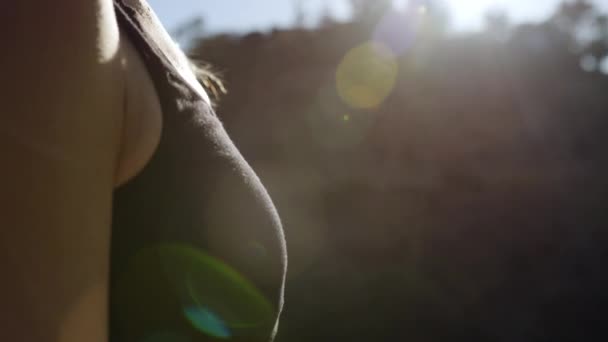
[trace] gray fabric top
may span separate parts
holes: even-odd
[[[167,44],[166,33],[147,5],[142,0],[114,0],[119,23],[137,48],[145,62],[158,93],[163,113],[163,130],[160,143],[152,159],[140,174],[115,192],[112,229],[110,313],[110,342],[159,341],[270,341],[274,336],[283,304],[283,292],[287,263],[285,241],[279,217],[270,198],[258,178],[231,141],[204,95],[193,84],[186,73],[176,67],[175,58]]]

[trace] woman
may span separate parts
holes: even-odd
[[[58,0],[54,1],[11,1],[0,4],[0,35],[5,46],[0,62],[3,73],[1,94],[3,109],[0,113],[0,151],[6,161],[1,169],[0,262],[3,278],[1,284],[0,341],[211,341],[215,340],[268,341],[274,335],[282,305],[282,295],[286,265],[285,247],[279,219],[262,185],[230,141],[184,57],[143,0]]]

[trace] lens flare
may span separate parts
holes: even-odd
[[[210,336],[221,339],[228,339],[232,336],[230,330],[224,321],[220,317],[210,310],[204,307],[198,306],[194,306],[185,308],[185,314],[192,324],[202,329]]]
[[[368,42],[354,48],[348,52],[338,67],[336,74],[336,84],[339,95],[344,102],[353,108],[358,109],[371,109],[380,105],[391,93],[396,83],[398,74],[398,64],[395,55],[385,45],[375,42]]]
[[[150,332],[159,330],[182,333],[192,336],[200,334],[216,339],[247,338],[258,338],[272,329],[276,315],[272,306],[255,286],[225,263],[193,247],[175,244],[166,244],[143,249],[132,258],[129,267],[120,280],[117,292],[121,327],[131,340],[140,340],[142,336],[148,336]]]

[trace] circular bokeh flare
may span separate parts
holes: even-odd
[[[344,102],[353,108],[358,109],[371,109],[380,105],[391,93],[396,83],[398,75],[398,64],[397,59],[390,49],[383,44],[371,41],[358,46],[354,48],[347,53],[338,67],[336,74],[336,84],[339,95]]]
[[[118,311],[120,327],[124,335],[130,340],[136,341],[148,338],[156,331],[165,331],[169,334],[189,337],[196,341],[203,337],[212,341],[232,340],[263,341],[272,329],[276,315],[273,307],[254,285],[235,270],[225,263],[193,247],[176,244],[166,244],[146,248],[139,251],[131,260],[127,270],[119,281],[116,293],[121,307]]]

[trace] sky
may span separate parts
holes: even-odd
[[[294,20],[295,6],[296,0],[148,0],[166,27],[170,30],[185,21],[198,15],[202,15],[205,19],[205,29],[209,32],[243,32],[289,26]],[[458,31],[473,31],[481,28],[483,23],[483,16],[488,10],[495,9],[505,10],[513,21],[517,22],[528,21],[540,21],[548,17],[556,7],[560,0],[444,0],[450,11],[452,28]],[[306,12],[312,14],[321,12],[325,8],[329,8],[337,19],[346,19],[350,15],[346,0],[300,0]],[[608,11],[608,0],[595,0],[594,2],[603,10]],[[311,14],[310,21],[315,21]]]

